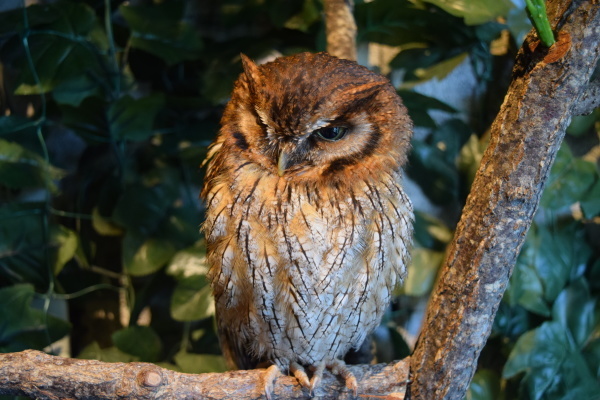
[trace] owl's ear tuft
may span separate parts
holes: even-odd
[[[248,57],[242,53],[240,55],[241,57],[244,73],[246,77],[251,88],[255,90],[258,85],[262,82],[262,74],[259,69],[257,65]]]

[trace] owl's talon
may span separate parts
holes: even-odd
[[[312,391],[311,385],[308,377],[305,370],[301,365],[296,362],[292,362],[290,365],[290,371],[298,381],[300,385]]]
[[[346,365],[344,361],[336,359],[326,366],[331,370],[331,372],[335,375],[342,377],[345,381],[345,386],[352,391],[355,398],[358,394],[358,384],[356,378]]]
[[[326,366],[327,365],[323,362],[319,364],[314,368],[314,370],[313,375],[310,381],[310,392],[312,396],[314,389],[318,387],[322,379],[323,372]]]
[[[281,372],[277,365],[274,364],[267,368],[262,377],[263,388],[266,396],[267,400],[271,400],[271,395],[273,391],[273,387],[274,381],[281,373]]]

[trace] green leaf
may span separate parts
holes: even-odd
[[[594,164],[573,156],[565,141],[558,152],[545,189],[540,202],[541,207],[556,210],[569,207],[587,195],[599,178],[597,169]]]
[[[584,346],[589,339],[594,327],[594,309],[597,302],[591,297],[587,283],[584,278],[579,278],[571,283],[568,287],[564,289],[556,299],[552,311],[552,317],[554,321],[558,321],[564,328],[570,332],[575,342],[580,348]]]
[[[440,220],[429,214],[424,213],[417,210],[415,213],[414,232],[414,240],[422,247],[439,251],[443,250],[453,237],[453,232]]]
[[[457,164],[459,171],[466,175],[468,187],[470,187],[474,179],[487,145],[487,139],[479,139],[477,135],[473,133],[461,149]]]
[[[530,254],[528,257],[524,255],[519,258],[516,265],[507,290],[506,295],[511,305],[519,304],[528,310],[537,314],[545,316],[550,316],[550,310],[548,305],[544,300],[544,287],[541,279],[537,272],[535,264],[530,262],[534,256]],[[535,250],[529,249],[524,249],[521,254]]]
[[[298,30],[304,32],[308,32],[312,25],[317,22],[321,20],[321,10],[318,8],[315,0],[304,0],[302,10],[301,12],[293,16],[286,21],[284,25],[285,28],[290,29]]]
[[[38,186],[42,186],[54,192],[58,189],[53,181],[60,178],[65,174],[59,169],[52,166],[37,154],[16,143],[0,139],[0,184],[15,189],[29,188]]]
[[[421,248],[417,248],[412,250],[412,260],[408,270],[408,275],[403,286],[404,293],[410,296],[422,296],[430,293],[433,287],[437,274],[439,268],[444,259],[444,253]]]
[[[433,120],[426,112],[430,110],[439,110],[451,113],[457,112],[457,110],[443,102],[435,98],[412,91],[402,90],[398,90],[397,93],[402,99],[404,104],[407,108],[412,119],[415,125],[419,126],[430,127],[432,128],[436,126],[435,122]]]
[[[209,269],[206,258],[206,246],[204,240],[193,246],[177,252],[172,259],[167,269],[166,273],[180,279],[189,276],[198,275],[202,276],[207,274]]]
[[[16,42],[6,50],[8,59],[21,73],[16,82],[16,94],[27,95],[44,93],[52,90],[63,82],[71,81],[73,77],[80,76],[80,82],[85,81],[88,86],[93,83],[97,85],[99,80],[107,80],[107,66],[105,53],[107,46],[107,40],[100,27],[93,10],[84,3],[61,1],[54,4],[29,6],[26,10],[29,21],[29,30],[20,33],[27,38],[33,63],[40,82],[38,86],[21,48],[22,44]],[[24,24],[22,20],[16,30],[24,29]]]
[[[441,8],[450,14],[464,19],[467,25],[475,25],[482,24],[489,21],[494,21],[499,17],[506,17],[510,9],[514,7],[510,0],[425,0],[424,1],[435,5]]]
[[[156,114],[163,106],[165,97],[161,94],[155,94],[150,96],[139,99],[134,99],[128,96],[123,96],[115,102],[111,104],[107,112],[111,136],[117,139],[126,139],[136,141],[146,140],[155,133],[152,128]]]
[[[465,52],[452,57],[451,57],[439,62],[434,65],[426,67],[420,68],[414,70],[414,76],[421,82],[435,78],[442,80],[448,76],[453,70],[465,61],[469,54]]]
[[[598,179],[589,190],[585,193],[580,201],[581,207],[586,217],[590,219],[600,214],[600,179]]]
[[[551,398],[562,399],[593,398],[600,389],[600,384],[590,372],[589,368],[573,342],[569,338],[563,326],[557,322],[545,322],[540,327],[521,336],[515,345],[504,368],[503,377],[509,378],[521,372],[526,372],[522,382],[522,389],[526,391],[531,399]]]
[[[175,355],[174,359],[176,364],[180,367],[182,372],[196,374],[212,372],[224,372],[228,370],[224,357],[218,355],[198,354],[188,353],[182,350]],[[235,398],[234,393],[230,393],[230,395]]]
[[[168,262],[176,252],[176,248],[167,240],[163,240],[152,238],[144,239],[128,233],[123,240],[123,265],[126,272],[134,276],[144,276],[156,272]]]
[[[103,217],[100,213],[98,207],[94,207],[92,211],[92,224],[94,228],[100,235],[107,236],[119,236],[123,235],[124,231],[121,227],[115,224],[111,219]]]
[[[26,284],[21,284],[0,289],[0,326],[0,352],[15,352],[27,349],[36,349],[40,350],[68,334],[70,329],[69,323],[31,307],[31,303],[35,293],[32,285]]]
[[[66,263],[73,258],[77,249],[79,243],[77,234],[73,231],[61,225],[52,225],[50,231],[50,246],[52,250],[50,254],[53,264],[53,270],[55,275],[59,274]]]
[[[113,333],[112,338],[114,343],[117,348],[125,353],[133,355],[141,361],[152,362],[158,361],[162,350],[162,346],[160,338],[152,328],[144,326],[132,326]]]
[[[171,300],[171,314],[174,319],[180,321],[192,321],[206,318],[214,314],[214,302],[210,286],[207,281],[205,276],[201,275],[193,275],[179,279]]]
[[[600,109],[596,109],[594,112],[588,115],[578,116],[573,117],[569,126],[566,131],[569,135],[573,136],[578,137],[582,136],[586,134],[591,130],[592,130],[597,120],[600,120]]]
[[[466,396],[466,400],[496,400],[501,392],[501,387],[500,378],[495,371],[484,369],[476,372],[471,382]]]
[[[78,108],[85,99],[91,96],[103,96],[102,86],[95,80],[86,75],[79,75],[74,77],[71,79],[66,79],[55,86],[53,92],[53,97],[57,103],[70,105]]]
[[[538,286],[533,277],[534,273],[538,277],[543,289],[543,299],[549,303],[553,302],[566,285],[571,276],[578,276],[583,267],[587,263],[592,251],[586,243],[584,233],[575,221],[564,225],[555,224],[551,227],[541,226],[535,223],[530,230],[525,244],[517,262],[517,267],[523,275],[521,279],[511,278],[511,292],[513,285],[525,286],[526,290],[514,289],[523,292],[530,291],[530,299],[540,295]],[[527,266],[534,269],[534,271],[525,271],[522,266]],[[528,302],[528,307],[532,304]]]
[[[47,245],[47,239],[44,235],[44,214],[45,204],[39,203],[14,203],[0,207],[0,275],[6,282],[17,283],[32,283],[40,290],[45,290],[47,286],[49,277],[45,249]]]
[[[24,135],[28,134],[31,135],[35,133],[34,129],[37,125],[37,122],[25,117],[17,115],[11,115],[9,116],[4,116],[0,117],[0,136],[18,132],[22,133]]]
[[[133,32],[129,41],[131,47],[140,49],[157,56],[161,58],[171,65],[187,60],[199,58],[202,47],[202,41],[200,32],[182,20],[183,16],[183,2],[177,1],[171,1],[158,4],[133,6],[126,4],[120,6],[119,11]]]
[[[79,353],[77,357],[81,359],[89,359],[101,361],[106,362],[121,362],[126,363],[140,361],[139,357],[124,352],[120,350],[115,346],[102,349],[98,343],[94,341],[87,346]]]

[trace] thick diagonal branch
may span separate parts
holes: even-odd
[[[580,97],[586,92],[589,79],[598,60],[600,39],[600,7],[593,1],[572,2],[555,0],[548,3],[549,16],[558,35],[558,42],[548,50],[543,48],[533,33],[529,34],[518,55],[512,82],[500,111],[492,126],[492,137],[481,163],[451,245],[437,286],[430,301],[423,329],[410,363],[413,376],[412,400],[462,399],[473,376],[479,355],[490,333],[495,315],[542,194],[550,169],[572,116],[577,109]]]

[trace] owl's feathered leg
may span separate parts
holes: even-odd
[[[348,368],[344,361],[336,359],[331,362],[332,363],[327,364],[327,368],[330,369],[333,374],[341,377],[345,380],[345,384],[348,389],[352,390],[355,397],[357,396],[358,392],[358,386],[356,378],[353,374]]]
[[[263,386],[265,394],[268,400],[271,400],[271,394],[273,391],[273,385],[274,381],[281,373],[279,367],[275,364],[274,364],[267,368],[262,377]]]

